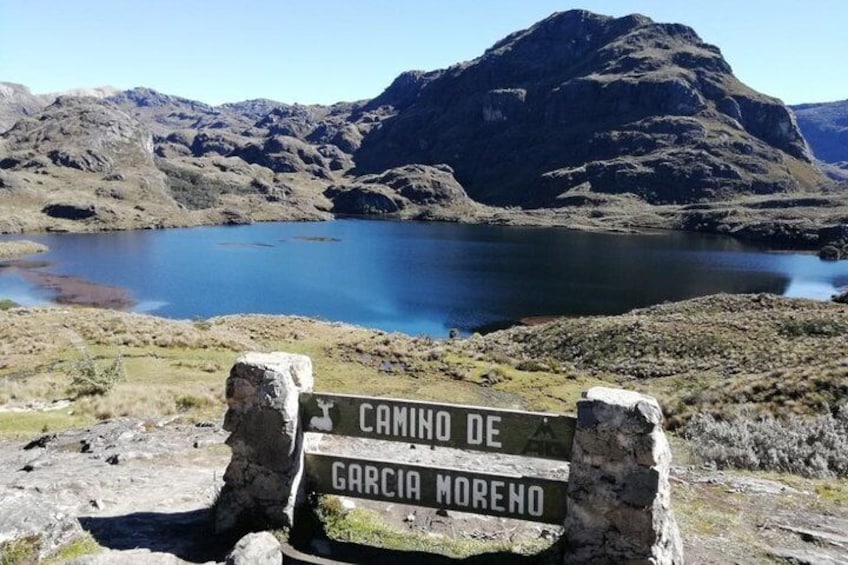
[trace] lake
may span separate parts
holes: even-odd
[[[79,277],[98,284],[126,287],[135,303],[134,310],[174,318],[198,318],[237,313],[296,314],[414,334],[445,336],[452,327],[465,332],[508,324],[523,317],[620,313],[636,307],[720,292],[763,292],[826,299],[840,287],[848,285],[848,261],[828,264],[809,254],[768,253],[727,238],[681,233],[626,235],[583,233],[560,229],[345,219],[328,222],[300,223],[268,223],[240,226],[84,234],[44,234],[24,236],[50,246],[50,252],[33,258],[50,263],[38,270]],[[50,302],[52,293],[18,267],[0,268],[0,296],[28,305]]]

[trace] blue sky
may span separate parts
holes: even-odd
[[[285,102],[320,103],[375,97],[402,70],[440,68],[475,57],[502,36],[526,27],[556,11],[583,8],[613,16],[639,12],[659,21],[681,22],[694,27],[703,39],[720,47],[739,78],[752,87],[790,103],[848,99],[848,1],[842,0],[588,0],[581,2],[542,0],[230,0],[0,0],[0,80],[24,83],[38,93],[111,84],[123,88],[141,85],[211,103],[266,97]]]

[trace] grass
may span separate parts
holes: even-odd
[[[38,556],[41,544],[40,536],[36,535],[31,535],[25,537],[14,539],[0,544],[0,565],[28,565],[37,563],[39,561]]]
[[[63,546],[56,552],[43,561],[44,565],[60,565],[80,558],[87,555],[91,555],[99,552],[103,549],[91,535],[87,531],[84,535]]]
[[[75,399],[69,409],[55,413],[0,413],[0,434],[28,433],[46,426],[50,429],[117,416],[150,417],[180,413],[190,418],[218,418],[224,409],[223,386],[229,367],[242,351],[286,351],[311,356],[318,390],[572,413],[582,392],[598,384],[639,390],[659,397],[672,428],[681,426],[701,411],[727,418],[752,411],[785,416],[814,415],[848,395],[848,365],[844,361],[844,341],[848,334],[848,308],[842,305],[759,296],[715,296],[640,310],[620,316],[567,319],[531,328],[518,328],[474,339],[441,341],[375,331],[293,317],[237,316],[181,322],[134,314],[96,310],[35,308],[0,312],[0,404],[67,399],[68,375],[74,361],[89,355],[101,366],[121,356],[127,377],[105,395]]]
[[[819,414],[848,395],[848,364],[844,359],[844,344],[848,334],[848,309],[843,305],[764,295],[718,295],[638,310],[623,315],[565,319],[535,328],[516,328],[466,343],[486,359],[511,358],[516,366],[538,359],[552,359],[559,363],[563,377],[592,379],[652,394],[661,401],[672,429],[682,426],[693,416],[701,411],[728,418],[750,410],[784,417]],[[527,392],[536,396],[541,388],[534,386]]]
[[[462,558],[486,552],[506,551],[524,554],[532,554],[540,552],[550,546],[551,542],[543,539],[513,543],[509,541],[488,541],[451,538],[419,531],[407,530],[386,524],[377,512],[368,509],[356,508],[349,510],[344,509],[338,497],[329,495],[320,497],[316,510],[324,526],[326,535],[333,540],[367,545],[402,551],[418,551],[441,554],[456,558]]]
[[[375,331],[294,317],[236,316],[190,321],[176,321],[135,314],[78,308],[29,308],[0,311],[0,437],[28,437],[86,426],[98,420],[122,416],[148,419],[175,414],[186,422],[220,420],[226,408],[223,393],[229,366],[244,351],[287,351],[312,357],[317,390],[571,413],[582,392],[598,384],[636,389],[659,397],[673,426],[683,426],[695,414],[706,411],[729,420],[738,414],[814,415],[848,395],[848,367],[844,353],[848,307],[765,296],[717,296],[640,310],[626,315],[563,320],[532,328],[518,328],[482,337],[443,341]],[[758,521],[768,520],[770,508],[761,508],[753,495],[727,492],[722,485],[690,486],[674,483],[674,507],[685,538],[713,543],[718,539],[746,548],[758,559]],[[379,514],[361,508],[345,513],[331,503],[324,510],[328,533],[333,537],[394,548],[441,552],[456,556],[501,549],[531,553],[541,550],[544,540],[513,548],[507,541],[451,540],[384,524]],[[806,509],[828,514],[848,505],[848,479],[821,480],[757,471],[756,477],[773,478],[806,494],[781,494],[776,503],[781,510]],[[104,394],[73,398],[65,409],[12,412],[9,408],[66,399],[74,363],[87,356],[102,367],[120,356],[126,376]],[[690,450],[683,438],[671,436],[676,455]],[[81,541],[78,552],[98,549]],[[26,555],[26,543],[15,554]]]
[[[44,559],[40,559],[41,541],[40,535],[31,535],[19,538],[0,544],[0,565],[29,565],[40,563],[47,565],[59,565],[81,557],[99,552],[103,549],[89,533],[85,533],[59,548]]]

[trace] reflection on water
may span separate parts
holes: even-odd
[[[730,239],[678,233],[654,235],[621,235],[582,233],[559,229],[355,220],[340,220],[335,222],[258,224],[247,226],[88,234],[57,234],[29,237],[50,246],[50,252],[38,258],[50,262],[49,272],[78,276],[99,284],[129,288],[138,310],[181,319],[236,313],[278,313],[314,316],[414,334],[446,335],[449,328],[471,329],[530,316],[619,313],[636,307],[719,292],[768,292],[823,299],[848,282],[848,262],[825,263],[810,255],[762,253]],[[0,270],[0,297],[16,295],[23,304],[45,293],[7,270]]]

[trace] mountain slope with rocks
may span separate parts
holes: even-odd
[[[816,189],[817,178],[805,143],[790,112],[778,100],[759,94],[738,81],[716,47],[703,43],[694,31],[682,25],[656,23],[641,15],[615,19],[579,10],[556,14],[526,30],[512,34],[474,60],[438,72],[401,78],[381,97],[398,105],[394,114],[369,136],[355,155],[358,171],[373,172],[412,162],[450,164],[472,198],[489,204],[534,207],[564,207],[587,194],[634,194],[649,204],[676,204],[730,199],[745,194],[792,193]]]
[[[796,105],[791,107],[796,117],[798,125],[803,133],[816,157],[825,162],[833,164],[842,163],[848,168],[848,99],[840,101],[827,103],[816,103]]]
[[[737,80],[720,52],[684,25],[656,23],[639,14],[616,19],[575,10],[556,14],[495,44],[477,59],[440,70],[403,72],[377,98],[328,106],[293,104],[257,99],[214,106],[140,87],[116,93],[108,87],[74,91],[76,98],[34,95],[20,85],[0,83],[0,125],[10,124],[0,136],[0,202],[17,213],[0,221],[0,232],[47,230],[89,231],[299,219],[326,219],[338,214],[612,230],[675,229],[727,234],[783,247],[821,248],[848,222],[848,194],[824,175],[813,160],[791,112],[779,101],[754,91]],[[94,147],[99,137],[109,140],[114,128],[144,138],[145,155],[131,163],[110,144]],[[72,205],[78,212],[49,213],[55,203]],[[33,132],[42,127],[51,134],[36,143]]]
[[[0,82],[0,133],[6,131],[22,118],[33,114],[41,110],[46,104],[44,100],[40,97],[31,93],[27,87],[19,84],[7,82]]]
[[[804,104],[791,107],[796,116],[798,124],[809,144],[823,171],[832,178],[848,185],[848,100],[835,102]]]

